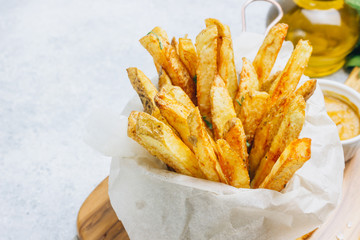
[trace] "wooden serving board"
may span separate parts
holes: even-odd
[[[339,239],[350,240],[360,240],[360,151],[358,151],[355,157],[351,160],[347,162],[344,174],[343,191],[342,201],[333,214],[328,219],[313,235],[310,240],[335,240]],[[83,240],[97,240],[101,239],[108,240],[114,239],[117,240],[128,240],[129,238],[122,224],[118,219],[110,203],[108,193],[108,177],[102,181],[88,197],[83,204],[78,213],[77,223],[78,237]]]
[[[118,219],[110,203],[108,192],[108,176],[97,186],[84,202],[79,211],[77,219],[77,225],[78,237],[82,240],[124,240],[128,240],[129,238],[122,223]]]

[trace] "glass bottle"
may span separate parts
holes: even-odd
[[[293,41],[294,46],[301,39],[308,39],[313,47],[313,52],[306,70],[305,74],[311,77],[320,77],[332,74],[341,68],[345,62],[345,58],[355,46],[358,40],[359,34],[359,16],[356,11],[345,4],[343,0],[293,0],[296,5],[286,12],[281,21],[289,25],[287,40]]]

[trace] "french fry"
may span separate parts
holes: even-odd
[[[199,167],[208,180],[219,182],[228,183],[223,173],[220,165],[217,158],[216,153],[210,140],[198,108],[195,108],[191,110],[187,120],[190,131],[190,135],[189,140],[193,145],[193,149],[198,162]]]
[[[256,72],[253,66],[249,60],[243,57],[243,65],[242,70],[240,76],[241,76],[240,85],[234,104],[237,115],[240,119],[243,124],[248,143],[251,144],[255,135],[255,131],[257,128],[268,109],[267,107],[269,100],[269,94],[265,92],[258,91],[260,87]]]
[[[246,136],[241,122],[239,118],[234,118],[232,119],[226,123],[224,133],[225,131],[224,138],[228,143],[233,150],[237,152],[237,153],[240,157],[245,162],[245,166],[248,167],[248,155],[246,143]]]
[[[295,89],[306,67],[312,52],[312,48],[308,41],[300,40],[296,46],[293,52],[284,69],[275,81],[272,86],[269,92],[271,97],[271,105],[275,103],[279,99],[287,96],[292,93]]]
[[[164,87],[155,97],[155,102],[161,113],[166,119],[172,127],[176,129],[176,131],[180,134],[181,138],[186,145],[192,150],[193,145],[189,141],[190,132],[189,128],[187,124],[187,118],[190,112],[190,110],[169,95],[165,93],[166,89]]]
[[[248,92],[253,91],[258,91],[259,89],[259,83],[258,81],[256,72],[253,66],[249,60],[245,58],[242,58],[243,63],[242,68],[242,70],[240,74],[240,80],[239,87],[234,103],[234,107],[237,114],[239,117],[244,99],[250,99],[245,96],[251,94]]]
[[[177,54],[179,54],[178,42],[177,41],[175,37],[173,37],[171,41],[171,45],[173,46],[176,51]]]
[[[285,187],[287,183],[292,177],[297,170],[302,167],[304,163],[310,159],[311,155],[311,139],[307,138],[301,139],[296,139],[289,144],[274,165],[270,173],[266,177],[264,181],[260,184],[259,188],[263,188],[270,189],[277,191],[281,191]]]
[[[269,150],[272,142],[279,128],[281,123],[283,120],[286,113],[286,110],[289,104],[292,104],[292,99],[285,99],[285,98],[278,101],[273,107],[269,109],[268,113],[264,114],[266,115],[262,120],[255,132],[254,139],[251,150],[249,156],[249,171],[251,178],[253,178],[256,170],[261,160]]]
[[[134,67],[132,67],[127,69],[128,76],[131,83],[134,89],[138,94],[143,105],[144,109],[145,112],[151,114],[155,111],[157,107],[156,106],[154,102],[154,98],[158,91],[149,78],[147,78],[145,74],[140,70]]]
[[[154,64],[157,70],[159,76],[158,83],[158,87],[160,91],[165,85],[172,85],[171,79],[170,78],[166,72],[162,67],[160,67],[162,66],[155,61],[154,60]]]
[[[300,95],[296,95],[292,103],[288,107],[285,117],[281,123],[278,131],[272,142],[269,150],[261,161],[253,179],[251,183],[251,188],[258,188],[265,178],[270,172],[275,163],[281,154],[285,149],[293,140],[298,138],[304,123],[305,119],[305,110],[306,104],[304,98]]]
[[[195,106],[191,100],[188,96],[180,87],[171,85],[167,85],[163,87],[161,91],[170,96],[180,104],[188,110],[195,108]]]
[[[302,95],[306,101],[312,96],[316,88],[316,84],[317,80],[312,79],[307,81],[304,84],[298,88],[295,92],[296,95]]]
[[[242,70],[240,74],[240,82],[239,86],[238,95],[242,93],[243,92],[252,90],[255,91],[259,91],[260,89],[259,81],[255,69],[249,60],[244,57],[242,60],[243,61]]]
[[[140,116],[140,112],[134,111],[132,111],[128,118],[128,125],[127,132],[127,136],[131,138],[137,142],[141,145],[144,145],[141,142],[141,140],[137,134],[136,131],[137,120]]]
[[[237,188],[250,188],[250,180],[245,161],[241,157],[236,151],[231,148],[229,144],[223,139],[218,139],[216,142],[218,149],[218,157],[221,168],[228,182],[228,184]]]
[[[145,112],[153,116],[166,124],[177,134],[176,130],[172,128],[165,118],[161,115],[160,111],[156,105],[154,101],[154,98],[158,92],[156,88],[152,83],[150,79],[146,77],[146,75],[140,70],[136,68],[132,67],[127,69],[129,79],[134,89],[138,94],[143,105],[144,109]]]
[[[173,86],[170,78],[164,69],[162,69],[159,74],[159,81],[158,83],[160,91],[164,86]]]
[[[284,40],[287,33],[288,25],[281,23],[274,25],[265,38],[253,62],[254,67],[256,71],[259,81],[261,87],[263,83],[268,78],[273,67]]]
[[[169,76],[171,80],[172,84],[180,87],[187,93],[190,98],[194,103],[196,102],[195,89],[195,85],[183,63],[181,61],[175,49],[169,42],[165,40],[153,31],[152,30],[149,34],[140,39],[140,42],[147,51],[151,54],[154,59],[154,61],[161,65],[166,72]]]
[[[255,136],[255,132],[268,110],[269,94],[265,92],[254,91],[254,92],[248,91],[250,92],[245,92],[240,101],[236,101],[235,106],[238,107],[239,111],[237,115],[240,119],[243,124],[244,129],[246,136],[247,142],[251,145]]]
[[[158,158],[179,173],[200,178],[204,178],[204,176],[200,170],[195,156],[191,150],[179,139],[167,125],[146,113],[133,111],[129,116],[128,127],[128,136],[135,140],[152,154]]]
[[[197,81],[197,100],[198,106],[202,116],[204,117],[206,121],[211,122],[211,111],[210,94],[211,86],[217,72],[217,38],[218,34],[217,27],[213,25],[201,31],[196,38],[196,47],[198,59],[198,63],[196,71]]]
[[[161,38],[162,41],[169,41],[168,35],[167,34],[165,30],[157,26],[158,27],[153,28],[151,32],[152,32],[156,35]]]
[[[270,89],[272,85],[280,74],[281,72],[282,71],[277,71],[277,72],[271,75],[266,79],[264,80],[261,86],[261,91],[269,92]]]
[[[189,73],[191,78],[196,82],[196,72],[197,62],[198,62],[196,50],[191,40],[192,39],[184,38],[180,38],[178,47],[179,49],[179,55],[181,60],[184,64],[186,67]]]
[[[233,102],[231,98],[224,82],[219,75],[216,75],[212,85],[210,93],[211,109],[211,113],[212,119],[215,138],[218,139],[223,138],[224,134],[224,128],[226,123],[230,120],[236,117],[236,114],[234,109]]]
[[[218,45],[217,43],[218,49],[218,68],[219,74],[224,81],[231,97],[233,100],[236,96],[238,85],[238,80],[235,65],[233,48],[230,30],[229,26],[223,24],[217,19],[210,18],[205,20],[206,26],[207,27],[214,25],[217,27],[218,33]]]

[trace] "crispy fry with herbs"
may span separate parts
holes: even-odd
[[[190,113],[187,120],[190,130],[190,134],[189,141],[192,143],[194,152],[198,162],[199,167],[208,180],[227,183],[227,181],[223,173],[217,158],[216,153],[214,149],[206,129],[198,108],[194,108]]]
[[[181,61],[175,49],[168,41],[164,39],[156,33],[155,34],[154,30],[147,35],[140,39],[140,42],[147,51],[151,54],[154,59],[166,72],[169,76],[171,80],[172,84],[180,87],[187,93],[190,98],[194,103],[196,102],[195,89],[195,85],[193,80],[190,76],[185,66]]]
[[[269,95],[268,93],[259,91],[260,87],[256,72],[253,66],[249,60],[243,57],[243,65],[242,70],[240,76],[240,86],[234,103],[235,109],[238,117],[242,121],[247,138],[248,143],[251,144],[253,140],[256,130],[268,109]]]

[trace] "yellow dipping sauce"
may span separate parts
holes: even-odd
[[[344,140],[352,138],[360,134],[360,123],[359,112],[356,106],[352,103],[345,97],[341,95],[328,91],[324,91],[325,106],[328,114],[337,126],[340,138],[340,140]]]

